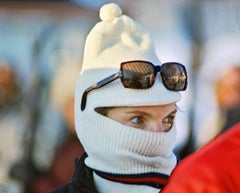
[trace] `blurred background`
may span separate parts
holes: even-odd
[[[85,38],[90,29],[99,21],[98,10],[104,3],[115,2],[121,6],[123,12],[141,23],[149,30],[155,40],[157,54],[162,62],[176,61],[184,64],[188,70],[189,80],[189,86],[187,91],[182,93],[183,99],[178,103],[177,128],[178,134],[175,151],[180,160],[195,151],[240,120],[240,2],[236,0],[206,0],[202,1],[194,0],[144,0],[138,1],[116,0],[51,0],[7,1],[0,1],[0,193],[45,193],[71,180],[74,167],[74,159],[82,154],[83,150],[74,132],[73,98],[76,79],[81,68],[82,57]]]

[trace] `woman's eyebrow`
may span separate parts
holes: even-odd
[[[146,111],[136,110],[130,110],[128,111],[127,109],[126,113],[131,114],[137,114],[146,115],[146,116],[150,114],[145,112]]]
[[[168,114],[173,114],[177,113],[177,109],[174,110]]]

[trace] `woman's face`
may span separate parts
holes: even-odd
[[[156,106],[152,106],[130,107],[118,107],[110,108],[107,112],[107,116],[112,119],[117,121],[128,126],[133,127],[139,129],[147,130],[157,132],[165,132],[169,131],[172,127],[176,114],[177,110],[176,109],[176,105],[177,104],[173,103],[171,104]]]

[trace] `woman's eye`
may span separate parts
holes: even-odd
[[[139,117],[134,117],[129,121],[132,121],[130,122],[134,124],[138,124],[142,123],[142,119]]]
[[[146,127],[146,123],[143,117],[139,116],[136,116],[130,119],[130,126],[140,129],[144,129]]]
[[[175,115],[171,115],[167,116],[164,120],[163,118],[163,125],[164,131],[169,131],[171,129],[175,119]]]

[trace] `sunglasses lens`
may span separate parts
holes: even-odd
[[[179,91],[185,90],[187,86],[187,77],[186,70],[184,66],[178,63],[164,63],[161,67],[161,74],[163,82],[166,88],[170,90]]]
[[[138,61],[133,61],[131,62],[123,63],[121,67],[122,73],[122,78],[121,78],[123,85],[127,88],[141,89],[150,88],[153,84],[155,80],[154,67],[149,63]]]

